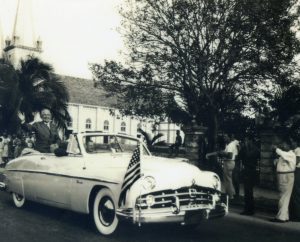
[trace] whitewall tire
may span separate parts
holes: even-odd
[[[93,209],[93,219],[96,227],[99,232],[104,235],[109,235],[113,233],[116,229],[118,225],[118,219],[116,215],[116,205],[114,201],[112,192],[108,189],[104,188],[104,189],[99,190],[94,200]]]
[[[25,197],[22,195],[16,193],[12,193],[13,202],[16,207],[19,208],[23,207],[25,203]]]

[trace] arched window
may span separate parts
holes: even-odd
[[[120,128],[121,132],[127,133],[126,132],[126,124],[127,123],[123,122],[121,124],[121,130]]]
[[[105,119],[104,124],[103,130],[105,131],[109,131],[109,122],[110,121],[106,120]]]
[[[86,120],[86,127],[87,131],[89,129],[91,129],[92,123],[91,119],[89,118],[87,119]]]

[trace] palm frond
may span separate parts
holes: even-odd
[[[70,116],[67,110],[67,104],[69,100],[69,95],[66,87],[53,72],[53,68],[50,64],[43,62],[39,59],[35,57],[30,57],[29,59],[21,61],[21,67],[19,71],[20,79],[22,83],[22,91],[24,98],[24,103],[27,106],[27,111],[39,111],[43,108],[48,108],[52,111],[54,120],[62,127],[65,127],[65,123],[70,120]],[[25,105],[22,105],[23,109]],[[32,108],[28,108],[29,105]]]
[[[151,147],[151,139],[149,134],[142,129],[140,127],[138,130],[143,136],[148,147],[148,148]]]
[[[159,133],[153,137],[151,141],[152,145],[156,144],[156,141],[164,135],[161,133]]]

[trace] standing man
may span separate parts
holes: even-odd
[[[179,148],[182,144],[182,137],[180,135],[180,130],[177,130],[176,133],[176,138],[175,143],[170,146],[170,155],[172,155],[175,149],[175,156],[177,156],[179,152]]]
[[[19,118],[20,118],[22,123],[22,127],[26,130],[31,132],[35,132],[36,141],[35,142],[35,149],[40,152],[43,153],[48,153],[53,152],[54,149],[58,147],[58,145],[61,141],[60,137],[59,136],[57,127],[52,121],[52,116],[50,110],[46,108],[45,108],[40,111],[40,114],[42,121],[33,123],[32,125],[28,124],[25,124],[25,119],[23,115],[19,114]]]
[[[300,222],[300,143],[299,141],[295,144],[296,146],[296,150],[295,148],[294,152],[296,156],[296,163],[295,178],[293,190],[291,198],[290,207],[290,216],[292,220],[292,221],[296,221]]]
[[[231,142],[234,147],[234,153],[236,154],[234,158],[235,164],[232,175],[232,181],[234,188],[235,192],[235,196],[234,196],[236,200],[239,200],[240,194],[240,180],[241,166],[241,162],[239,158],[238,157],[240,149],[240,142],[236,139],[234,135],[231,135]]]
[[[293,221],[300,221],[300,144],[299,139],[297,143],[297,147],[294,151],[294,152],[296,156],[296,164],[295,177],[293,189],[290,206],[291,210],[290,214],[292,218]]]
[[[255,145],[253,141],[250,137],[245,137],[245,139],[242,145],[240,152],[240,159],[242,163],[243,170],[244,190],[244,211],[240,214],[243,215],[253,215],[255,211],[255,207],[253,193],[253,189],[255,185],[256,177],[256,172],[257,162],[259,158],[259,150]]]
[[[235,161],[238,154],[238,151],[239,141],[235,140],[233,136],[231,136],[231,140],[228,135],[224,135],[225,149],[226,150],[214,152],[206,154],[206,158],[207,160],[211,156],[217,155],[219,157],[223,160],[223,176],[225,192],[226,192],[231,200],[234,199],[235,193],[235,189],[233,183],[233,171],[235,167]]]
[[[289,146],[285,141],[280,149],[274,146],[275,151],[279,158],[274,161],[276,168],[277,176],[278,188],[280,195],[278,206],[278,212],[275,218],[270,221],[275,222],[283,223],[289,221],[289,206],[291,194],[293,189],[294,181],[294,174],[296,166],[296,156],[292,149],[291,151]]]
[[[235,161],[238,154],[238,148],[239,142],[232,136],[231,140],[227,134],[224,138],[226,145],[224,152],[223,176],[224,180],[225,192],[229,195],[229,199],[234,199],[235,191],[233,184],[233,171],[235,167]]]

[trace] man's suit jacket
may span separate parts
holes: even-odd
[[[32,132],[35,132],[36,140],[35,145],[35,149],[43,153],[49,153],[50,151],[50,146],[51,144],[60,143],[60,138],[58,134],[58,130],[56,126],[51,122],[50,123],[50,130],[49,127],[42,121],[38,122],[36,122],[32,125],[28,124],[23,125],[26,129]]]

